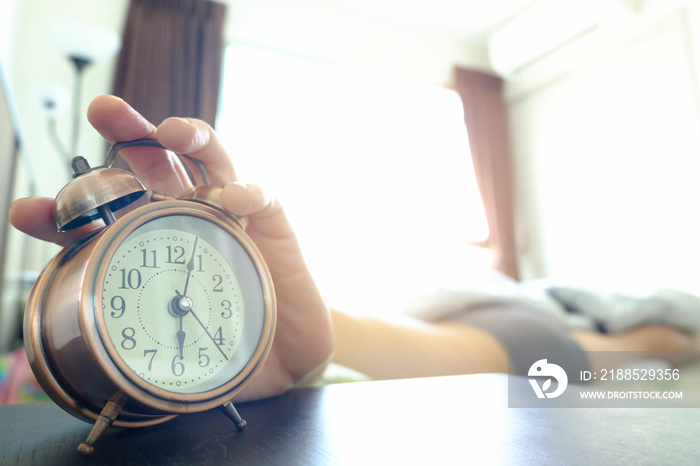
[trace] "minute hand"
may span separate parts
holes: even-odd
[[[228,360],[228,358],[221,348],[216,342],[216,341],[209,332],[205,325],[202,322],[195,313],[193,309],[190,309],[189,314],[190,314],[195,318],[198,323],[203,329],[207,335],[215,345],[218,350],[219,350],[226,360]]]
[[[187,265],[187,269],[188,269],[185,286],[181,296],[187,296],[187,291],[191,274],[194,268],[194,259],[196,251],[196,248],[198,240],[198,236],[195,236],[195,240],[191,257]]]

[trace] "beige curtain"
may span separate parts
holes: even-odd
[[[169,116],[183,116],[199,118],[214,126],[218,105],[224,46],[224,21],[227,5],[206,0],[131,0],[124,31],[123,46],[118,59],[113,93],[125,100],[156,125]]]
[[[501,78],[481,72],[456,67],[454,75],[454,86],[463,101],[465,123],[467,128],[472,158],[477,181],[484,206],[489,228],[488,246],[492,249],[494,256],[494,268],[518,280],[518,269],[515,238],[514,215],[514,193],[506,107],[502,97],[503,85]]]

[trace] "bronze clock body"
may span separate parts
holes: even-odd
[[[48,264],[33,287],[25,313],[25,344],[32,369],[47,394],[66,411],[95,425],[89,439],[78,451],[90,454],[95,441],[110,424],[126,427],[146,426],[166,421],[177,414],[202,411],[222,406],[239,428],[244,424],[229,402],[260,372],[272,343],[276,319],[275,300],[271,277],[261,255],[238,221],[218,207],[218,188],[197,187],[181,199],[150,202],[116,219],[102,212],[108,226],[62,251]],[[100,202],[87,211],[105,206]]]

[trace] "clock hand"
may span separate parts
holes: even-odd
[[[219,350],[226,360],[228,360],[228,357],[226,355],[209,332],[205,325],[202,322],[195,313],[193,309],[190,309],[189,312],[203,329],[207,335],[214,343],[217,349]]]
[[[188,269],[185,286],[183,292],[180,296],[187,296],[187,291],[191,273],[194,268],[194,259],[196,251],[196,248],[198,240],[198,236],[195,236],[195,240],[191,257],[187,264],[187,269]]]
[[[180,318],[179,319],[179,329],[176,334],[176,337],[178,341],[179,354],[181,361],[183,358],[183,348],[186,335],[182,328],[182,322],[183,316],[187,314],[191,308],[191,301],[186,296],[191,274],[194,269],[194,259],[196,252],[196,248],[198,240],[198,236],[195,236],[195,240],[193,247],[192,254],[187,264],[187,274],[184,289],[182,294],[175,290],[177,296],[171,301],[171,307],[173,307],[175,311],[170,313]]]
[[[179,330],[176,335],[177,337],[179,349],[179,354],[181,361],[183,358],[183,351],[184,341],[186,337],[186,335],[182,328],[182,327],[183,315],[179,316]]]
[[[183,351],[186,334],[183,329],[183,317],[191,310],[192,302],[190,298],[180,295],[176,289],[176,296],[169,301],[168,310],[171,315],[179,319],[179,329],[176,333],[178,344],[180,359],[183,360]]]

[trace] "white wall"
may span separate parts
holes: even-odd
[[[0,3],[0,58],[4,62],[7,58],[11,49],[10,44],[10,39],[13,32],[13,27],[14,23],[17,0],[6,0]]]
[[[555,279],[618,287],[665,285],[700,291],[696,270],[700,257],[700,219],[698,215],[700,195],[700,120],[698,114],[698,91],[685,13],[669,14],[637,35],[598,54],[547,85],[513,98],[509,103],[516,174],[522,277],[527,278],[550,277]]]

